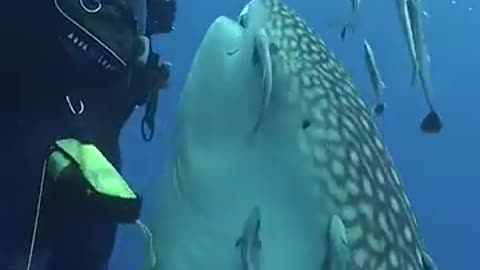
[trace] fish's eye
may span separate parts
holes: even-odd
[[[81,7],[88,13],[92,14],[96,13],[100,11],[102,7],[102,1],[100,0],[79,0]]]

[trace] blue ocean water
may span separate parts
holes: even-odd
[[[480,128],[476,127],[477,121],[476,116],[480,115],[476,80],[479,76],[477,64],[480,58],[480,41],[477,37],[480,26],[480,4],[473,0],[452,2],[445,0],[423,0],[424,9],[430,16],[424,19],[425,31],[432,62],[432,81],[436,106],[444,121],[444,130],[439,135],[424,135],[418,129],[420,120],[427,111],[422,92],[410,86],[410,68],[407,51],[397,18],[394,1],[364,1],[359,22],[355,34],[347,36],[346,42],[342,43],[338,38],[339,29],[332,27],[331,22],[346,19],[349,11],[349,0],[333,1],[291,0],[286,2],[303,16],[341,60],[346,68],[352,75],[356,86],[369,102],[371,91],[363,59],[362,38],[368,39],[375,52],[377,62],[387,87],[385,94],[387,105],[384,119],[379,126],[401,175],[414,210],[418,218],[421,232],[429,252],[441,270],[480,269],[480,198],[477,194],[479,160],[476,151],[480,151]],[[157,118],[158,128],[155,139],[149,143],[143,143],[140,133],[141,110],[132,116],[123,131],[121,140],[126,177],[145,198],[143,217],[148,222],[156,209],[154,183],[160,180],[164,163],[168,157],[169,143],[177,100],[196,49],[210,23],[219,15],[236,16],[247,2],[243,0],[218,1],[214,0],[194,1],[178,1],[177,29],[171,34],[154,38],[155,51],[174,64],[170,88],[161,93]],[[136,226],[122,226],[119,231],[118,240],[110,268],[116,270],[138,269],[142,267],[147,253],[141,233]]]

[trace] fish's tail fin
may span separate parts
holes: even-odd
[[[440,132],[443,127],[443,124],[441,119],[439,115],[436,111],[432,109],[422,120],[420,126],[422,132],[430,134],[435,134]]]
[[[352,33],[355,31],[355,30],[352,24],[350,23],[346,23],[342,28],[339,35],[340,39],[343,41],[345,40],[346,34],[349,28]]]
[[[339,38],[340,38],[343,42],[345,38],[348,30],[350,27],[350,31],[353,32],[354,32],[352,20],[349,21],[345,23],[343,20],[341,22],[340,19],[333,19],[328,22],[328,26],[331,28],[337,29],[340,28]]]
[[[380,102],[376,104],[375,104],[372,109],[372,116],[379,116],[383,114],[385,110],[386,106],[386,103],[384,102]]]

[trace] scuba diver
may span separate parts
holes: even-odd
[[[5,42],[0,42],[2,95],[0,99],[1,147],[0,177],[2,186],[0,200],[0,269],[95,270],[107,270],[114,243],[118,224],[138,222],[141,206],[141,197],[131,189],[120,173],[122,167],[119,140],[120,131],[135,108],[145,105],[145,116],[141,124],[144,140],[151,140],[155,129],[154,118],[159,89],[167,88],[171,65],[151,50],[149,37],[139,34],[135,16],[126,0],[72,0],[24,1],[18,0],[5,3],[0,26]],[[147,0],[147,35],[172,32],[176,11],[175,0]]]

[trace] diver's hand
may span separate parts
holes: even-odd
[[[145,86],[151,90],[151,91],[155,91],[159,89],[167,88],[170,75],[171,63],[166,61],[162,60],[158,54],[151,52],[148,60],[145,67]]]
[[[137,62],[134,64],[133,68],[131,84],[131,88],[137,98],[137,105],[143,105],[146,101],[153,91],[157,91],[167,87],[170,74],[171,65],[169,62],[162,60],[160,56],[152,51],[149,39],[145,37],[139,37],[144,46],[143,53],[137,58]]]
[[[161,60],[160,61],[158,65],[158,72],[159,78],[163,78],[158,82],[158,88],[162,89],[168,87],[168,83],[169,81],[171,68],[172,64],[170,62]]]

